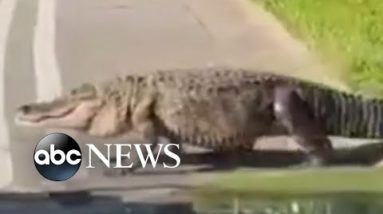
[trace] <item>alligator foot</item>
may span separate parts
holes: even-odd
[[[135,165],[134,165],[130,168],[114,168],[114,167],[116,164],[116,158],[112,157],[111,158],[110,162],[111,162],[110,168],[105,168],[103,171],[103,175],[107,177],[121,177],[126,176],[130,174],[133,174],[134,172],[138,167]],[[120,161],[127,164],[126,165],[130,164],[127,158],[124,158]]]
[[[112,168],[108,168],[103,171],[103,175],[107,177],[122,177],[126,176],[130,174],[133,174],[133,170],[132,170],[128,168],[120,169],[120,168],[118,169]]]
[[[323,167],[328,165],[328,163],[324,158],[318,157],[309,157],[301,163],[292,165],[291,168],[295,169],[312,168],[318,168]]]

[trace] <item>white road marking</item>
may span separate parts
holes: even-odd
[[[33,52],[34,62],[34,67],[36,82],[36,91],[37,101],[44,101],[51,100],[58,96],[62,93],[62,83],[60,74],[60,70],[57,59],[56,52],[56,0],[38,0],[38,6],[37,21],[34,34]],[[87,173],[81,173],[81,171],[77,173],[77,178],[82,178],[82,176],[88,176]],[[47,129],[45,134],[57,132],[55,129]],[[71,134],[71,137],[76,138],[76,134]]]
[[[7,44],[10,28],[12,21],[14,12],[17,4],[17,0],[1,0],[0,3],[0,150],[0,164],[1,168],[3,172],[1,180],[0,185],[5,185],[11,181],[13,172],[12,170],[11,159],[9,149],[10,143],[9,138],[8,127],[6,118],[5,113],[5,70],[4,72],[5,64],[5,60],[6,54]]]
[[[34,32],[33,51],[34,67],[36,87],[36,98],[38,102],[51,100],[62,93],[62,84],[59,67],[56,55],[56,0],[39,0],[38,4],[37,21]],[[52,183],[44,181],[42,184],[44,187],[49,189]],[[56,132],[54,129],[46,129],[45,134]],[[83,173],[78,172],[77,178],[88,175]],[[52,189],[57,189],[58,185],[54,183]],[[60,187],[66,189],[66,185]],[[75,138],[74,134],[70,135]]]
[[[35,77],[36,79],[37,101],[51,100],[62,93],[62,84],[56,56],[56,42],[55,38],[56,28],[55,24],[56,22],[56,7],[55,0],[38,0],[38,10],[36,28],[35,26],[33,53]]]

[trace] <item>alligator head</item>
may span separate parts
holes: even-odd
[[[70,129],[86,133],[95,136],[100,136],[104,137],[113,136],[120,134],[125,131],[128,126],[125,119],[127,113],[122,111],[127,107],[114,101],[113,97],[106,98],[105,91],[99,90],[94,86],[89,84],[85,84],[73,90],[68,94],[60,97],[49,102],[43,102],[33,103],[21,106],[18,108],[16,116],[16,124],[32,127]],[[109,93],[113,95],[114,93]]]
[[[80,129],[86,128],[89,124],[91,118],[95,116],[97,112],[102,106],[102,100],[97,96],[97,92],[94,86],[87,84],[85,84],[80,87],[73,90],[68,94],[48,102],[31,103],[29,104],[20,106],[17,111],[16,118],[16,123],[21,125],[37,127]]]

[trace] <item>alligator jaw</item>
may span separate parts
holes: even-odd
[[[102,104],[97,100],[81,100],[71,101],[55,100],[55,101],[43,103],[36,103],[22,106],[18,109],[15,120],[17,124],[25,126],[34,127],[43,127],[66,128],[85,128],[89,122],[91,118],[95,115],[97,110]]]

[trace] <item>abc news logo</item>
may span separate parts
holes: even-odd
[[[34,161],[36,169],[45,178],[52,181],[64,181],[74,176],[80,168],[82,161],[82,153],[80,147],[76,141],[68,135],[60,133],[54,133],[48,135],[41,140],[37,145],[34,152]],[[130,164],[122,163],[126,158],[131,159],[131,155],[130,152],[134,150],[143,169],[148,165],[149,161],[154,169],[157,165],[158,159],[161,152],[175,161],[175,164],[170,165],[163,163],[163,168],[175,168],[179,166],[181,161],[179,156],[173,152],[172,147],[179,149],[179,144],[158,144],[158,152],[155,154],[150,144],[103,144],[107,150],[107,154],[105,155],[93,144],[86,144],[88,151],[88,164],[85,168],[94,168],[93,161],[97,159],[103,163],[107,168],[132,168],[135,163],[131,162]],[[115,152],[115,166],[111,166],[111,154],[113,148]],[[96,158],[91,158],[95,156]]]

